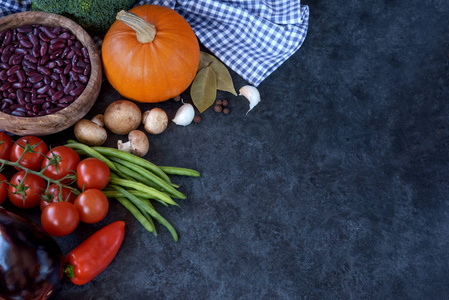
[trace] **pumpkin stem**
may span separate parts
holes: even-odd
[[[156,27],[152,24],[146,21],[137,15],[132,13],[122,10],[116,14],[116,19],[122,22],[132,28],[136,33],[137,40],[141,43],[151,43],[156,35]]]

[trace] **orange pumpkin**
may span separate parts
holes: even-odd
[[[171,8],[155,5],[143,5],[133,8],[128,12],[122,11],[117,14],[117,20],[112,25],[105,36],[102,46],[102,57],[104,72],[109,82],[123,97],[140,102],[146,102],[151,103],[164,101],[179,95],[189,87],[195,77],[198,67],[200,56],[199,43],[191,27],[183,17]]]

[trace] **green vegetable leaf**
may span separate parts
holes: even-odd
[[[217,86],[217,82],[216,75],[211,66],[206,66],[201,69],[197,74],[191,86],[190,92],[192,100],[194,104],[200,113],[204,112],[208,108],[214,103],[216,96]]]
[[[231,75],[225,65],[215,57],[205,52],[201,51],[200,56],[199,70],[200,70],[207,66],[210,66],[216,75],[217,83],[217,89],[229,92],[236,96],[237,96],[236,90],[235,90]]]

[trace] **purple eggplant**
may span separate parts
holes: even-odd
[[[57,242],[40,227],[36,224],[0,207],[0,299],[10,300],[25,299],[47,299],[59,284],[63,273],[63,254]]]

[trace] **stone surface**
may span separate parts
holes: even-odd
[[[175,244],[166,228],[158,226],[158,238],[149,233],[119,204],[111,199],[111,209],[106,219],[95,225],[82,224],[72,236],[57,239],[65,254],[102,226],[119,219],[126,220],[126,237],[118,255],[105,272],[85,286],[75,286],[65,278],[52,299],[381,299],[445,299],[449,293],[449,183],[449,106],[448,101],[449,1],[334,1],[302,1],[310,6],[310,29],[302,48],[260,85],[261,103],[246,115],[249,103],[243,98],[220,92],[218,97],[229,100],[230,115],[216,114],[212,108],[203,113],[201,123],[182,127],[171,124],[165,133],[150,138],[151,149],[147,158],[157,164],[189,167],[201,171],[202,178],[172,177],[188,198],[180,201],[180,208],[156,208],[178,231],[180,238]],[[102,112],[109,102],[121,98],[105,81],[99,100],[90,115]],[[60,144],[74,135],[70,129],[58,135],[47,137],[49,143]],[[154,105],[165,109],[171,119],[181,103],[171,101]],[[237,90],[246,83],[232,72]],[[108,145],[112,147],[117,139],[125,137],[111,136]],[[29,213],[31,219],[38,220],[37,214]]]

